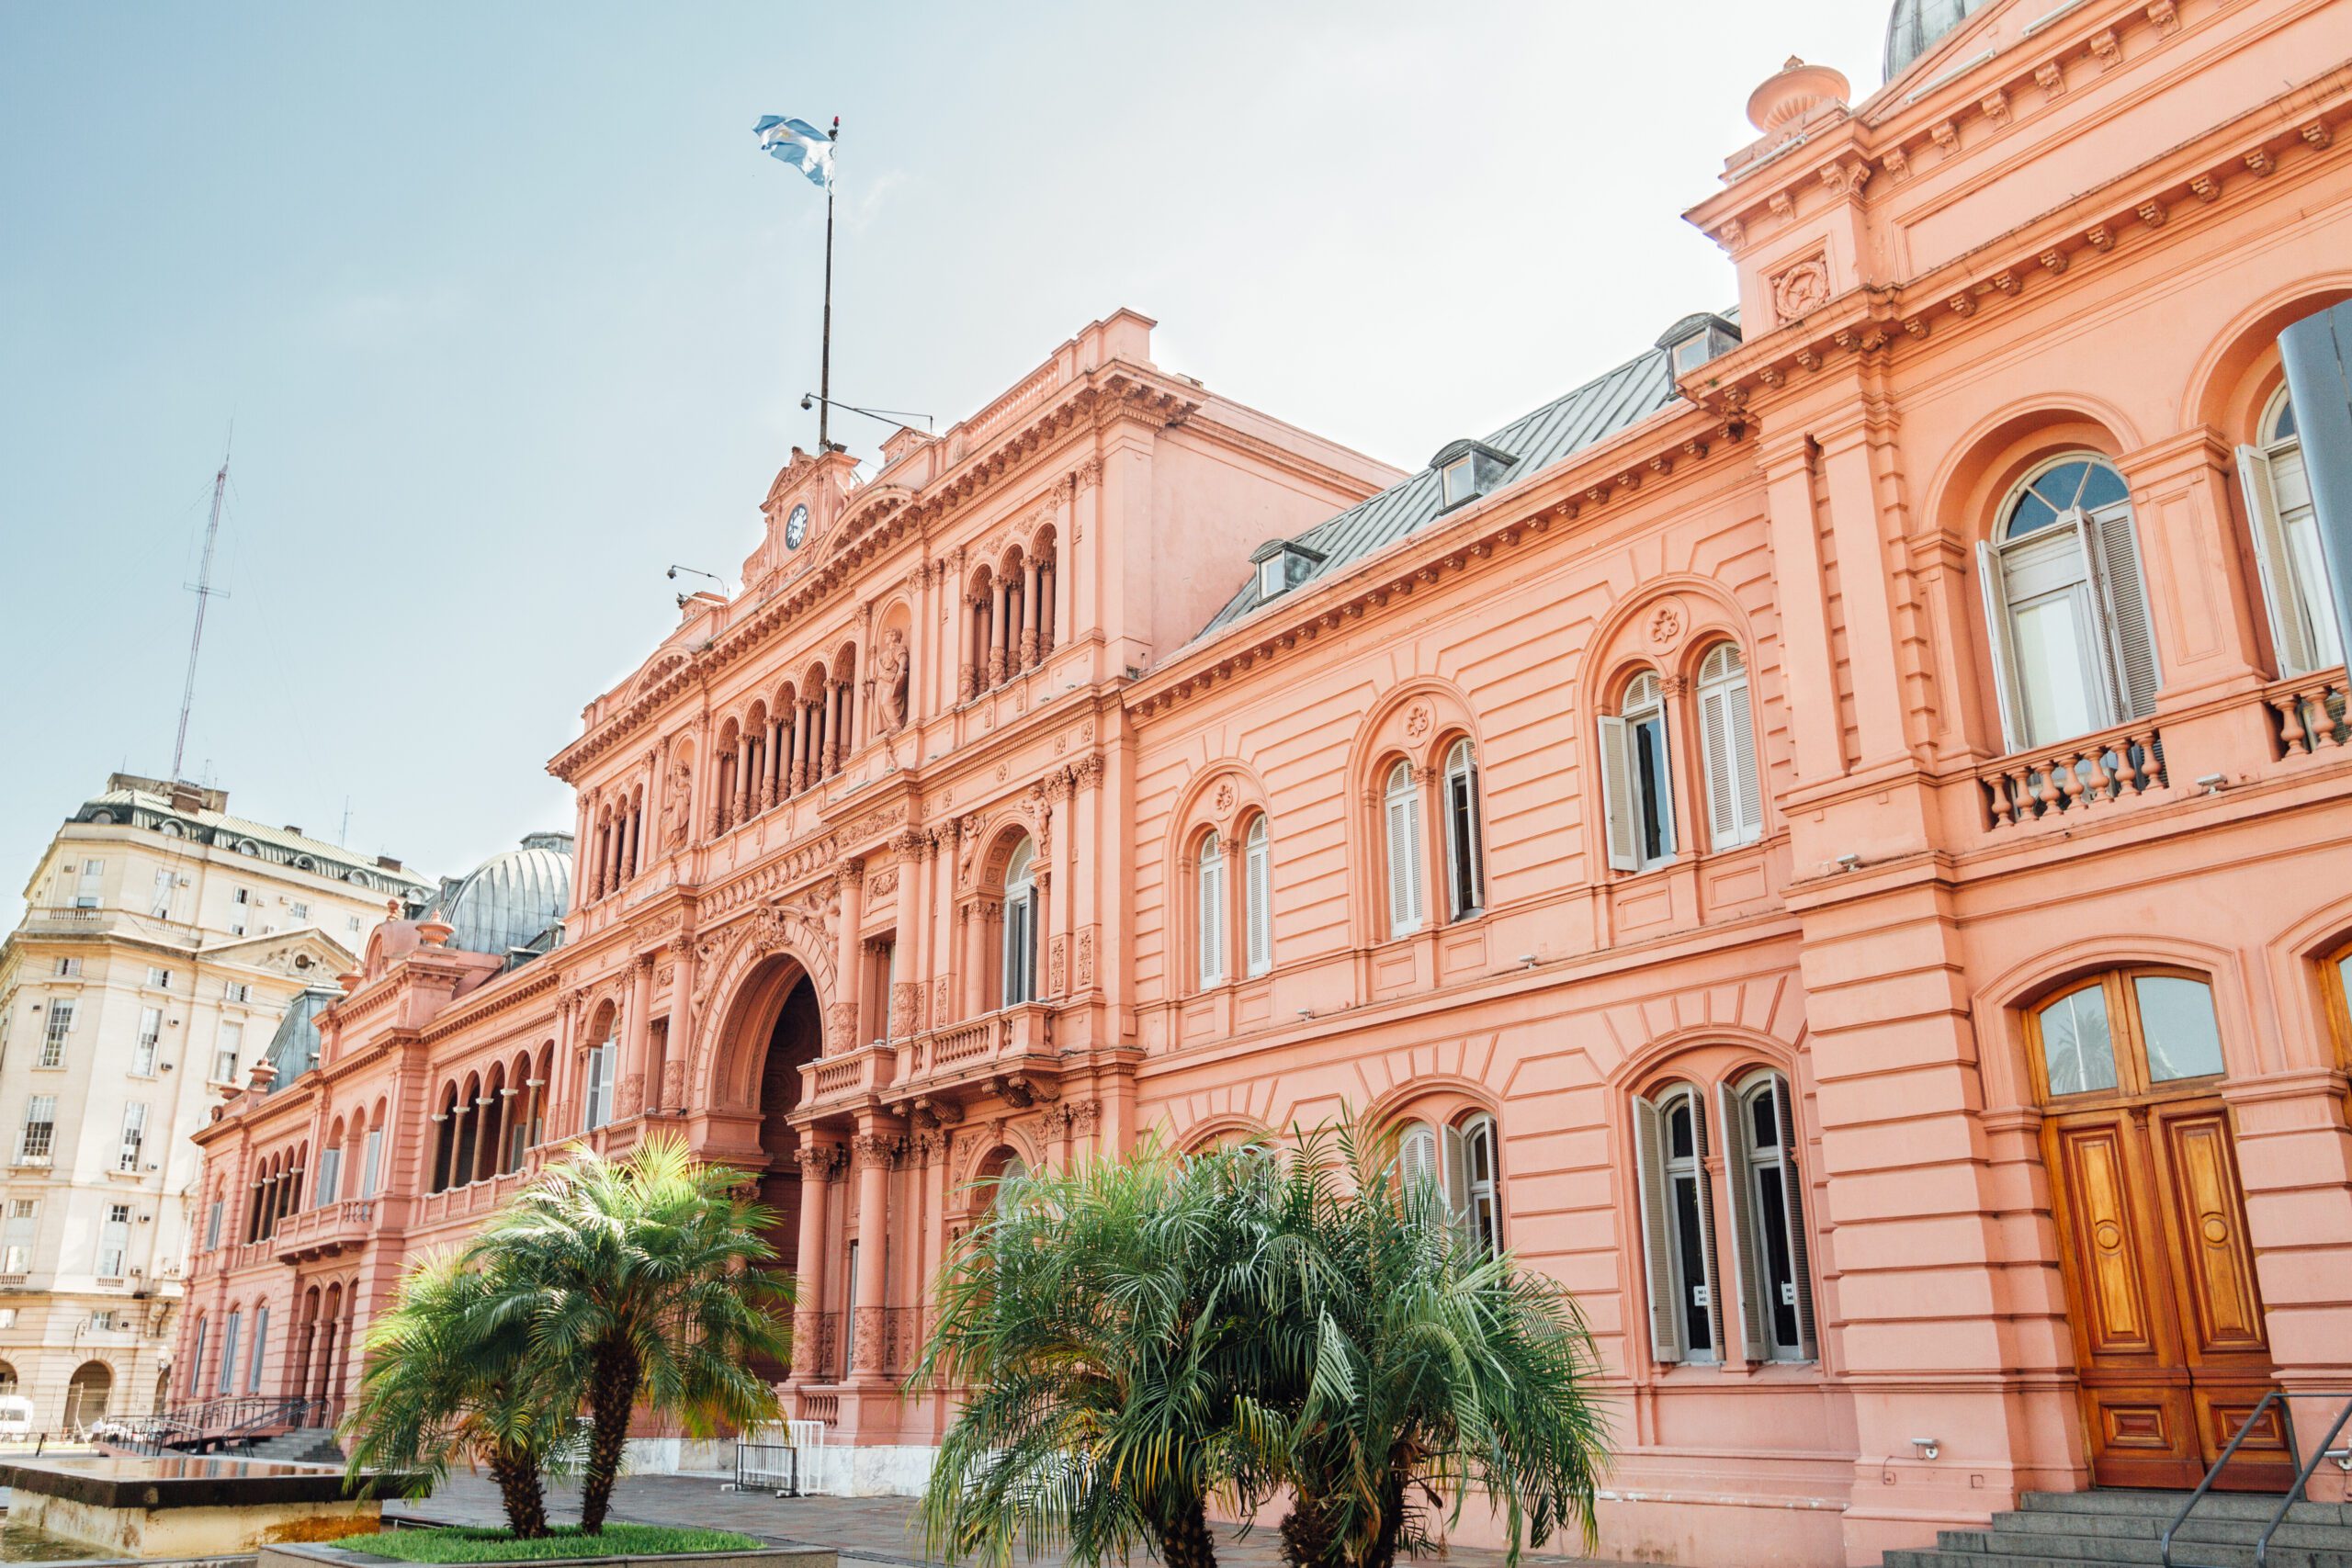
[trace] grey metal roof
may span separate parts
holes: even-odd
[[[458,885],[442,913],[453,928],[449,946],[503,957],[513,949],[531,946],[546,936],[549,927],[560,925],[569,907],[573,863],[571,834],[542,831],[526,836],[520,847],[491,857]]]
[[[277,1071],[265,1092],[276,1094],[316,1065],[321,1043],[317,1018],[324,1009],[342,999],[343,992],[335,986],[311,985],[291,998],[264,1055]]]
[[[165,795],[123,784],[119,775],[114,786],[88,799],[72,819],[86,823],[119,823],[213,844],[359,886],[413,897],[431,886],[428,880],[340,845],[309,836],[290,828],[275,827],[209,807],[182,810]]]
[[[1891,82],[1989,0],[1895,0],[1889,18],[1883,57],[1883,81]]]
[[[1629,426],[1672,401],[1677,395],[1666,352],[1654,348],[1495,431],[1483,443],[1515,458],[1504,483],[1512,486]],[[1431,466],[1295,537],[1323,557],[1300,585],[1348,570],[1354,562],[1427,525],[1443,511],[1439,475]],[[1253,614],[1264,602],[1253,575],[1202,630],[1204,637]]]

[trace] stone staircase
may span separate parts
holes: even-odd
[[[2187,1493],[2108,1490],[2075,1493],[2028,1493],[2018,1509],[1996,1515],[1984,1529],[1941,1530],[1933,1549],[1889,1551],[1882,1568],[2028,1568],[2032,1565],[2086,1568],[2093,1564],[2161,1564],[2163,1534],[2188,1498]],[[2277,1495],[2211,1494],[2203,1500],[2174,1541],[2174,1568],[2256,1568],[2256,1546],[2278,1501]],[[2352,1568],[2352,1505],[2298,1502],[2272,1537],[2263,1568]]]
[[[343,1465],[347,1458],[336,1443],[331,1429],[322,1427],[302,1427],[238,1446],[234,1456],[238,1458],[271,1462]]]

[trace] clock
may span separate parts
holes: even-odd
[[[784,532],[785,542],[789,549],[797,549],[806,538],[810,514],[805,503],[797,504],[788,516]]]

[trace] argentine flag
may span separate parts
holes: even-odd
[[[769,115],[762,117],[753,127],[762,148],[777,159],[797,168],[811,183],[831,191],[833,182],[834,138],[801,119]]]

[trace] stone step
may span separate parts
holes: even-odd
[[[2073,1537],[2160,1542],[2171,1517],[2044,1511],[2006,1513],[1995,1516],[1989,1528],[1992,1534],[2017,1538]],[[2278,1544],[2352,1551],[2352,1527],[2290,1514],[2271,1538]],[[2268,1519],[2251,1517],[2208,1518],[2200,1512],[2180,1526],[2177,1540],[2253,1545]]]
[[[2152,1565],[2163,1562],[2162,1542],[2155,1537],[2122,1537],[1995,1530],[1947,1530],[1938,1533],[1938,1550],[1978,1556],[2023,1556],[2050,1562]],[[2256,1568],[2256,1529],[2237,1540],[2176,1540],[2174,1564],[2196,1563],[2200,1568]],[[2352,1564],[2352,1540],[2336,1534],[2324,1540],[2288,1541],[2274,1537],[2264,1568],[2304,1568],[2315,1559]]]
[[[2104,1489],[2065,1493],[2034,1492],[2024,1494],[2018,1512],[2029,1514],[2059,1513],[2151,1518],[2168,1523],[2190,1499],[2188,1492]],[[2278,1493],[2211,1492],[2198,1502],[2193,1517],[2267,1521],[2278,1505]],[[2299,1501],[2290,1514],[2294,1523],[2352,1525],[2352,1506]]]
[[[2070,1568],[2088,1562],[2154,1562],[2159,1558],[2059,1558],[2042,1551],[1975,1551],[1939,1546],[1933,1549],[1892,1551],[1883,1556],[1883,1568],[2047,1568],[2053,1563],[2064,1563]],[[2352,1552],[2273,1547],[2265,1568],[2352,1568]],[[2221,1557],[2210,1555],[2223,1549],[2182,1547],[2176,1551],[2175,1568],[2233,1568],[2235,1559],[2226,1564]],[[2243,1549],[2244,1562],[2251,1563],[2253,1554],[2251,1547]],[[1943,1532],[1953,1536],[1970,1532]]]

